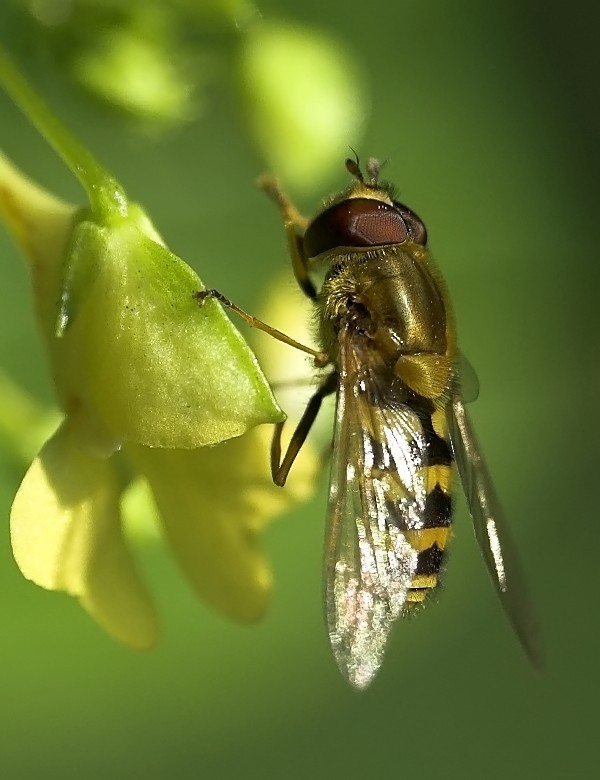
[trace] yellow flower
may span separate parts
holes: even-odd
[[[315,459],[305,451],[285,492],[271,485],[268,462],[269,423],[284,419],[252,353],[217,304],[210,302],[200,309],[191,295],[202,286],[193,271],[165,248],[140,208],[127,203],[120,214],[99,218],[91,212],[79,212],[34,185],[0,157],[0,212],[30,263],[38,317],[45,338],[64,420],[31,464],[16,495],[11,514],[11,537],[15,558],[24,575],[40,586],[77,596],[86,610],[115,638],[138,649],[154,644],[159,629],[154,603],[138,573],[122,525],[122,499],[135,471],[148,482],[166,537],[191,585],[211,606],[229,616],[244,621],[257,619],[264,611],[272,580],[258,538],[268,519],[310,493]]]

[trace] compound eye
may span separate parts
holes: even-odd
[[[410,209],[405,205],[398,202],[394,201],[394,206],[398,211],[402,217],[407,227],[409,238],[414,242],[423,246],[427,245],[427,231],[425,226],[421,219]]]
[[[303,241],[304,250],[307,257],[313,258],[323,253],[337,248],[379,246],[403,243],[407,239],[409,232],[402,215],[397,208],[376,199],[366,198],[353,198],[335,204],[318,216],[307,228]]]

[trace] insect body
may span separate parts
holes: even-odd
[[[428,590],[436,586],[451,523],[451,452],[444,412],[450,400],[456,354],[454,329],[445,292],[424,248],[425,230],[416,217],[394,203],[385,189],[359,181],[352,191],[324,212],[306,231],[304,248],[315,257],[329,256],[333,261],[317,300],[323,349],[335,359],[338,393],[326,547],[325,595],[331,643],[340,669],[357,688],[367,685],[378,668],[392,623],[403,613],[424,599]],[[329,229],[332,218],[338,224],[333,247]]]
[[[356,182],[329,202],[311,223],[300,216],[269,177],[262,183],[282,209],[296,279],[315,304],[322,351],[312,351],[320,365],[332,367],[310,402],[282,461],[279,426],[272,447],[273,480],[282,486],[325,396],[338,391],[325,548],[324,593],[330,641],[339,669],[354,687],[365,688],[378,670],[393,623],[423,601],[438,582],[452,519],[452,463],[456,460],[479,541],[499,595],[528,654],[536,661],[538,650],[519,568],[510,547],[500,512],[461,398],[455,330],[446,288],[428,253],[426,228],[414,212],[394,199],[392,187],[379,183],[377,162],[368,163],[369,180],[365,180],[356,161],[346,163]],[[325,269],[325,279],[318,292],[313,283],[311,273]],[[247,316],[248,320],[279,337],[283,336]]]

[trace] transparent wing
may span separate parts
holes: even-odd
[[[514,543],[511,538],[470,421],[460,395],[456,393],[448,409],[449,431],[456,462],[474,525],[475,534],[490,574],[505,611],[532,663],[539,668],[542,664],[542,650],[537,626],[530,604],[525,582]]]
[[[325,599],[330,641],[339,669],[352,685],[362,689],[369,684],[380,665],[392,625],[402,612],[410,585],[416,570],[418,554],[407,541],[405,531],[420,527],[426,496],[423,474],[426,446],[418,416],[394,398],[394,379],[369,366],[368,355],[360,355],[351,339],[340,340],[340,388],[338,394],[325,555]]]
[[[479,380],[473,366],[463,353],[459,351],[458,358],[458,373],[460,377],[461,397],[467,403],[471,403],[478,399],[479,393]]]

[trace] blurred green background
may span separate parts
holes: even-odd
[[[299,4],[263,2],[262,11],[326,31],[346,46],[365,73],[370,103],[364,138],[347,137],[363,158],[372,154],[388,160],[385,176],[399,184],[401,196],[427,223],[431,246],[453,294],[463,349],[481,377],[480,397],[472,412],[525,564],[546,645],[547,669],[537,674],[528,667],[491,589],[462,502],[458,506],[452,554],[441,597],[417,618],[397,627],[379,677],[368,691],[358,695],[343,683],[329,654],[321,612],[321,552],[326,494],[325,479],[313,501],[270,527],[265,537],[277,581],[270,611],[260,626],[234,626],[196,602],[162,546],[141,550],[145,573],[160,601],[165,633],[158,649],[139,655],[114,643],[66,596],[44,592],[22,579],[12,559],[7,531],[0,546],[0,776],[7,778],[418,777],[557,778],[593,775],[597,762],[598,623],[597,582],[598,343],[597,146],[600,129],[595,51],[598,23],[585,4],[445,2],[306,0]],[[232,94],[214,91],[198,120],[158,136],[140,134],[76,88],[56,60],[39,53],[40,39],[14,3],[0,9],[0,38],[55,110],[150,213],[172,249],[197,268],[203,280],[254,312],[270,279],[288,262],[280,225],[253,181],[265,165],[250,141]],[[37,398],[50,403],[51,387],[34,323],[26,269],[6,234],[1,231],[2,283],[0,345],[3,367]],[[34,178],[71,201],[83,201],[71,174],[0,92],[0,147]],[[7,528],[10,505],[23,471],[0,452],[0,511]],[[334,190],[346,182],[340,159],[339,171],[324,188]],[[299,198],[307,209],[315,208],[323,189]]]

